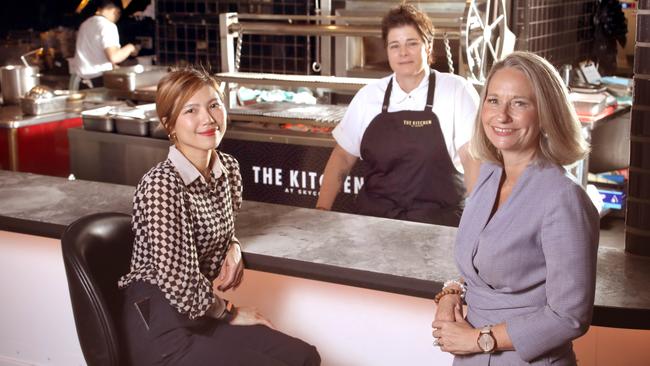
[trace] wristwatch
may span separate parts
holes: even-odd
[[[221,320],[227,323],[230,323],[235,317],[237,313],[237,310],[233,303],[227,300],[224,300],[225,306],[225,307],[222,314],[220,315],[219,320]]]
[[[485,353],[490,353],[494,351],[496,347],[496,340],[492,333],[492,325],[487,325],[482,328],[479,334],[477,341],[479,348]]]

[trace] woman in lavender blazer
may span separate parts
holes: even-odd
[[[596,258],[599,235],[599,215],[583,189],[570,178],[563,167],[582,159],[588,152],[588,145],[582,136],[579,123],[557,71],[545,59],[530,53],[516,52],[494,65],[488,77],[470,146],[471,154],[482,161],[480,172],[466,205],[458,231],[455,249],[455,259],[463,280],[447,282],[436,298],[438,305],[433,326],[434,345],[455,355],[454,365],[576,365],[576,360],[572,348],[572,340],[584,334],[590,325],[595,289]],[[463,297],[467,305],[466,319],[461,312]]]

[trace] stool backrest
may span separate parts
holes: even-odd
[[[121,344],[119,322],[123,297],[117,286],[117,280],[129,270],[134,238],[131,228],[131,215],[117,213],[101,213],[83,217],[68,226],[62,237],[62,250],[77,333],[86,362],[90,366],[124,366],[125,362],[120,355]]]

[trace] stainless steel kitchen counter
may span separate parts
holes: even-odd
[[[237,236],[242,241],[248,267],[253,269],[427,298],[431,298],[441,287],[444,280],[455,277],[457,273],[453,263],[452,250],[456,229],[447,227],[264,203],[246,201],[237,219]],[[0,229],[55,238],[59,238],[65,227],[78,218],[96,212],[114,212],[131,213],[131,203],[134,187],[121,185],[66,179],[0,170]],[[650,258],[635,256],[624,252],[622,242],[625,238],[621,225],[601,229],[601,241],[598,254],[598,272],[594,316],[592,324],[612,327],[650,329]]]
[[[73,118],[80,117],[80,112],[68,111],[53,113],[31,116],[23,115],[19,105],[8,105],[0,107],[0,128],[18,128],[41,124]]]
[[[116,103],[116,98],[106,88],[95,88],[81,91],[85,94],[85,99],[69,102],[65,111],[38,115],[24,115],[19,104],[11,105],[4,105],[0,106],[0,128],[19,128],[24,127],[79,117],[82,110],[101,106]]]

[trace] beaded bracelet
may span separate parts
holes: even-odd
[[[452,288],[443,288],[443,290],[436,294],[434,298],[434,303],[438,304],[441,298],[447,295],[453,294],[460,295],[462,294],[462,291],[458,289]]]
[[[454,285],[458,286],[461,292],[460,291],[460,296],[462,300],[464,300],[467,289],[462,279],[460,280],[450,280],[446,281],[443,285],[443,290],[453,285]]]

